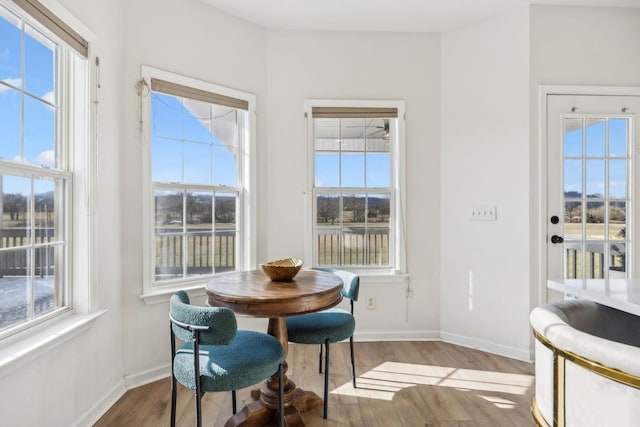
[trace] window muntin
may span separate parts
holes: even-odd
[[[328,108],[326,114],[316,114],[317,110],[312,108],[313,154],[313,241],[312,246],[313,266],[396,269],[397,230],[397,192],[395,187],[399,181],[392,175],[397,172],[396,162],[398,153],[397,130],[397,110],[379,111],[380,117],[366,113],[366,108],[361,109],[365,117],[360,116],[361,112],[356,108],[339,110]]]
[[[15,333],[51,316],[71,308],[70,279],[67,269],[68,265],[70,227],[68,223],[72,177],[68,155],[71,135],[82,136],[74,131],[85,116],[86,100],[73,96],[60,96],[61,93],[84,93],[87,75],[86,58],[81,58],[55,35],[18,9],[0,3],[0,132],[3,136],[3,143],[0,147],[0,214],[0,337]],[[60,131],[72,116],[76,125],[67,127],[72,131],[66,133]]]
[[[156,286],[197,283],[217,273],[241,269],[245,262],[242,241],[245,237],[246,167],[244,153],[248,153],[249,114],[245,102],[238,100],[237,104],[230,105],[228,101],[233,99],[180,83],[184,78],[176,77],[177,82],[152,79],[150,101],[150,128],[151,142],[150,159],[153,220],[151,270],[151,285]]]

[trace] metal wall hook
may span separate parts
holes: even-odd
[[[621,109],[622,113],[626,113],[628,110],[628,108],[626,107],[624,107]]]
[[[579,109],[576,107],[572,107],[571,110],[571,112],[574,112]]]

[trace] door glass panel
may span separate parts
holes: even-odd
[[[626,202],[611,202],[609,208],[609,239],[614,240],[624,240],[626,236]]]
[[[586,160],[586,193],[587,197],[602,197],[604,194],[605,184],[604,186],[605,174],[605,164],[604,160]]]
[[[582,201],[565,201],[564,233],[564,239],[580,239],[582,235]]]
[[[598,279],[605,278],[605,257],[604,244],[587,243],[585,254],[585,278],[590,279]]]
[[[623,118],[613,118],[609,120],[609,157],[627,157],[627,152],[628,130],[629,119]]]
[[[564,160],[564,189],[565,197],[582,197],[582,160]]]
[[[605,206],[603,202],[587,202],[586,225],[586,239],[595,239],[600,240],[604,239],[605,223]]]
[[[609,198],[625,198],[627,191],[627,172],[626,168],[627,160],[609,160]]]
[[[605,119],[587,119],[586,124],[586,157],[604,157],[605,153]]]
[[[563,156],[564,216],[563,221],[565,278],[587,278],[626,277],[626,251],[629,241],[626,209],[630,202],[629,195],[631,191],[627,173],[631,170],[629,151],[630,118],[591,116],[587,114],[577,119],[573,113],[573,117],[564,119]]]
[[[582,157],[582,148],[583,146],[582,141],[583,139],[582,119],[564,119],[564,157]]]

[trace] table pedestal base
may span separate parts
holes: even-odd
[[[225,423],[225,427],[256,427],[263,426],[278,425],[278,395],[273,396],[273,391],[266,383],[261,389],[252,391],[251,395],[256,401],[248,403]],[[301,427],[305,425],[299,414],[314,408],[323,406],[323,399],[313,392],[295,388],[295,384],[290,380],[286,382],[289,390],[285,389],[284,396],[285,403],[284,416],[285,427]]]

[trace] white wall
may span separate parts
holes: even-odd
[[[439,36],[419,34],[284,32],[269,32],[268,47],[267,151],[261,161],[267,168],[267,184],[261,190],[270,202],[266,206],[266,251],[260,261],[292,256],[304,257],[304,219],[306,171],[306,148],[303,106],[305,99],[362,99],[406,101],[406,159],[407,195],[408,264],[414,296],[407,301],[404,286],[385,283],[371,284],[363,278],[361,282],[361,302],[369,295],[376,296],[377,310],[365,310],[363,301],[358,304],[356,338],[379,337],[390,338],[437,336],[438,320],[439,212],[437,206],[440,188],[439,171],[440,82]]]
[[[441,203],[441,279],[440,293],[441,335],[444,339],[523,359],[529,359],[529,193],[529,9],[524,8],[442,34],[442,96]],[[470,221],[469,216],[472,206],[492,205],[497,207],[497,221]]]
[[[123,243],[121,249],[124,325],[123,335],[124,371],[128,384],[139,384],[162,374],[167,375],[170,358],[168,343],[168,304],[145,305],[139,297],[142,290],[141,202],[142,198],[141,145],[138,123],[139,100],[134,87],[141,76],[139,67],[146,65],[251,93],[257,95],[257,157],[262,158],[266,152],[266,64],[266,32],[252,25],[231,17],[195,0],[132,0],[124,2],[123,86],[121,105],[123,116],[123,133],[121,162],[122,178],[122,229]],[[258,175],[260,183],[265,181],[263,163],[259,161]],[[264,197],[258,192],[259,211],[263,211]],[[261,231],[257,239],[260,248],[265,240]],[[265,230],[264,220],[260,218],[258,225],[260,230]],[[204,299],[193,301],[204,304]]]
[[[122,381],[123,364],[122,339],[121,279],[120,274],[120,180],[119,167],[121,123],[120,119],[121,97],[121,78],[122,16],[121,1],[108,1],[60,0],[59,2],[96,35],[95,50],[101,61],[101,76],[102,88],[99,95],[97,200],[99,209],[97,244],[101,262],[97,270],[99,308],[108,310],[89,330],[62,344],[39,355],[16,371],[0,378],[0,424],[7,426],[72,426],[98,405],[112,403],[109,399]]]
[[[531,10],[531,85],[530,89],[531,109],[531,148],[530,163],[532,172],[531,189],[532,199],[535,204],[539,197],[544,197],[538,185],[540,161],[539,104],[538,91],[540,85],[571,85],[612,87],[617,86],[640,86],[640,56],[638,52],[638,41],[640,41],[640,9],[533,6]],[[547,279],[536,272],[540,263],[540,224],[545,224],[546,218],[542,218],[534,209],[532,213],[531,236],[532,305],[538,304],[540,293],[544,294]]]

